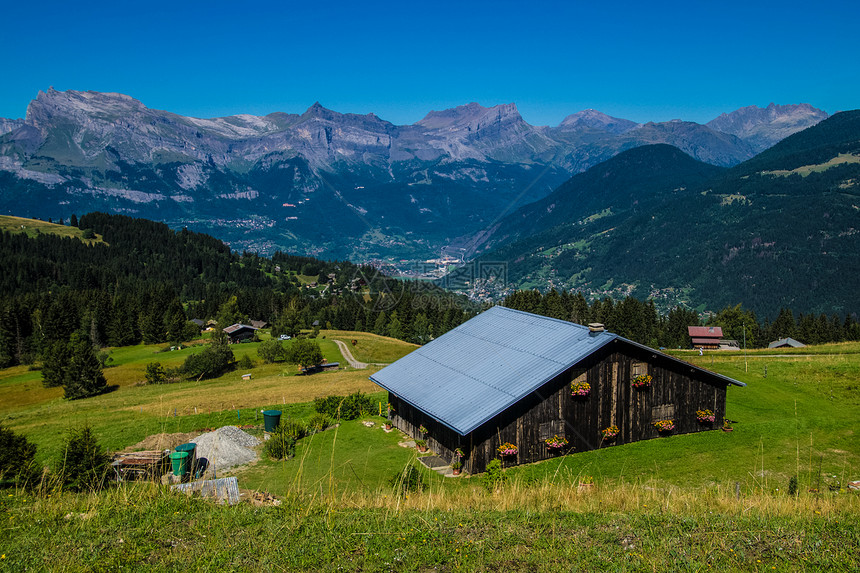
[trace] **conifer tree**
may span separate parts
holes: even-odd
[[[43,352],[43,366],[41,371],[43,384],[46,388],[63,386],[66,379],[66,374],[71,358],[71,352],[68,343],[63,341],[57,341],[50,344]]]
[[[60,475],[65,488],[75,491],[96,491],[104,487],[110,467],[110,457],[99,444],[96,435],[88,425],[78,429],[73,429],[69,431],[62,451],[56,463],[56,471]]]
[[[63,383],[66,399],[80,399],[96,395],[104,391],[106,387],[106,380],[103,374],[102,366],[89,339],[76,333],[69,344],[70,359],[66,369]]]

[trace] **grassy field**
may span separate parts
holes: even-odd
[[[52,234],[64,237],[75,237],[88,244],[103,242],[101,235],[96,234],[94,239],[83,239],[83,230],[76,227],[61,225],[38,220],[9,216],[0,215],[0,230],[15,233],[23,233],[32,238],[40,234]]]
[[[724,496],[640,488],[582,493],[574,489],[506,487],[492,492],[479,488],[453,496],[441,489],[408,496],[355,494],[339,496],[311,493],[285,497],[280,506],[219,506],[152,486],[130,486],[96,495],[41,495],[14,492],[0,499],[4,519],[0,529],[0,569],[14,571],[29,569],[75,571],[159,570],[232,571],[617,571],[856,571],[860,565],[860,534],[858,497],[841,500],[820,497],[792,499],[766,496],[737,500]]]
[[[860,568],[860,494],[846,489],[846,481],[860,479],[860,345],[855,343],[784,351],[736,353],[680,353],[687,360],[745,382],[747,387],[729,389],[727,411],[735,431],[676,436],[577,454],[506,470],[507,484],[487,490],[480,475],[453,479],[426,472],[428,490],[398,496],[388,485],[389,477],[415,461],[415,449],[400,446],[403,435],[383,432],[378,415],[347,422],[300,441],[294,458],[282,461],[263,460],[233,471],[243,489],[276,493],[283,505],[222,507],[147,486],[126,486],[97,495],[3,492],[0,508],[8,517],[0,528],[0,570],[29,567],[73,570],[174,569],[425,571],[716,570],[742,571],[853,570]],[[178,366],[196,347],[168,352],[144,345],[112,350],[113,366],[105,371],[114,392],[80,402],[64,402],[58,389],[42,389],[39,373],[21,367],[0,371],[0,414],[4,423],[25,434],[39,446],[39,461],[46,463],[58,452],[65,428],[84,422],[92,424],[105,447],[120,449],[155,433],[187,432],[229,424],[261,424],[259,409],[279,408],[285,417],[308,419],[313,397],[364,390],[381,406],[386,395],[366,379],[376,369],[336,371],[300,378],[282,365],[257,365],[244,383],[238,370],[215,380],[152,387],[136,385],[148,361]],[[411,345],[367,334],[327,331],[320,341],[330,361],[342,361],[332,338],[357,341],[363,362],[388,362],[403,354]],[[234,346],[236,356],[256,356],[254,343]],[[577,484],[583,476],[594,476],[595,490],[581,490]],[[787,495],[789,478],[799,477],[799,496]]]
[[[179,366],[190,353],[199,352],[203,346],[193,346],[163,353],[160,344],[111,349],[112,366],[104,371],[111,392],[84,401],[64,401],[62,388],[47,389],[42,386],[41,373],[22,366],[0,371],[0,421],[25,434],[39,446],[38,460],[44,464],[57,455],[67,428],[88,422],[100,437],[103,445],[113,450],[122,449],[152,434],[181,432],[227,424],[245,423],[261,410],[310,401],[317,397],[361,391],[374,392],[380,389],[367,379],[372,370],[356,370],[346,369],[307,376],[296,376],[296,367],[283,364],[262,364],[257,358],[255,367],[249,371],[237,370],[216,379],[154,386],[142,385],[146,364],[157,361],[168,367]],[[319,340],[324,356],[331,362],[344,362],[336,344],[330,340]],[[247,354],[254,360],[259,342],[233,346],[234,353],[238,359]],[[242,381],[244,373],[251,373],[252,380]]]
[[[339,340],[347,344],[356,360],[367,363],[380,363],[387,364],[396,361],[418,347],[417,345],[391,338],[368,333],[347,331],[329,330],[324,330],[320,333],[330,339]],[[356,341],[356,345],[352,345],[352,340]]]

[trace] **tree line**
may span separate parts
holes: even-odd
[[[702,316],[694,310],[678,306],[661,315],[652,300],[643,301],[631,296],[617,302],[609,297],[588,301],[582,293],[551,290],[547,293],[532,290],[515,292],[504,299],[503,306],[582,324],[595,322],[604,324],[608,330],[626,338],[656,348],[691,348],[691,342],[687,328],[691,326],[721,326],[724,339],[736,340],[750,348],[767,347],[770,342],[789,337],[807,344],[817,344],[860,340],[860,323],[853,315],[795,314],[789,309],[782,309],[775,320],[760,320],[753,310],[745,309],[739,304]]]

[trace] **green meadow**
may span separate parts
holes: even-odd
[[[505,481],[489,486],[481,475],[447,478],[423,469],[424,491],[397,492],[388,481],[418,457],[401,433],[382,430],[382,418],[374,413],[299,440],[294,458],[278,461],[264,459],[231,471],[245,493],[266,491],[278,498],[275,504],[226,506],[170,492],[155,484],[125,484],[99,493],[73,494],[53,490],[1,492],[0,570],[30,568],[73,571],[139,569],[373,571],[676,571],[844,571],[860,569],[860,495],[846,485],[860,476],[860,344],[839,344],[789,351],[717,353],[677,353],[681,358],[745,382],[746,388],[729,388],[727,410],[733,429],[664,438],[569,455],[541,463],[505,469]],[[299,376],[286,364],[263,365],[256,357],[256,343],[234,346],[237,359],[246,354],[257,362],[252,370],[237,370],[213,380],[156,386],[140,385],[147,362],[176,366],[200,346],[171,351],[145,345],[111,350],[112,366],[104,371],[112,392],[83,401],[65,402],[60,389],[42,389],[39,372],[20,367],[0,371],[0,415],[5,424],[38,444],[38,460],[49,467],[60,450],[65,429],[88,422],[106,447],[116,451],[157,433],[192,432],[228,424],[254,425],[250,433],[262,434],[259,409],[279,408],[285,417],[306,420],[313,414],[313,397],[362,391],[370,393],[378,408],[385,405],[385,395],[366,378],[378,367]],[[319,340],[329,361],[344,362],[331,338],[357,343],[355,355],[360,361],[386,363],[410,351],[413,345],[364,333],[323,331]],[[791,476],[798,477],[798,494],[787,493]],[[593,488],[579,485],[587,476],[595,479]]]

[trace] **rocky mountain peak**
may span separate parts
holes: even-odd
[[[442,111],[432,111],[416,124],[427,129],[440,130],[455,130],[466,129],[472,131],[493,123],[507,123],[520,122],[525,123],[514,103],[497,105],[487,108],[475,102]]]
[[[615,134],[621,134],[635,128],[639,125],[635,122],[628,120],[613,117],[599,111],[592,109],[587,109],[568,116],[560,123],[559,128],[565,130],[578,130],[586,128],[595,129]]]
[[[816,124],[828,117],[827,113],[808,104],[780,105],[771,102],[765,109],[754,105],[741,108],[730,113],[724,113],[705,125],[712,129],[734,135],[750,143],[756,151],[763,151],[786,137]]]
[[[326,108],[317,101],[308,108],[301,117],[309,118],[314,117],[318,118],[331,119],[335,116],[340,115],[338,112],[335,112]]]

